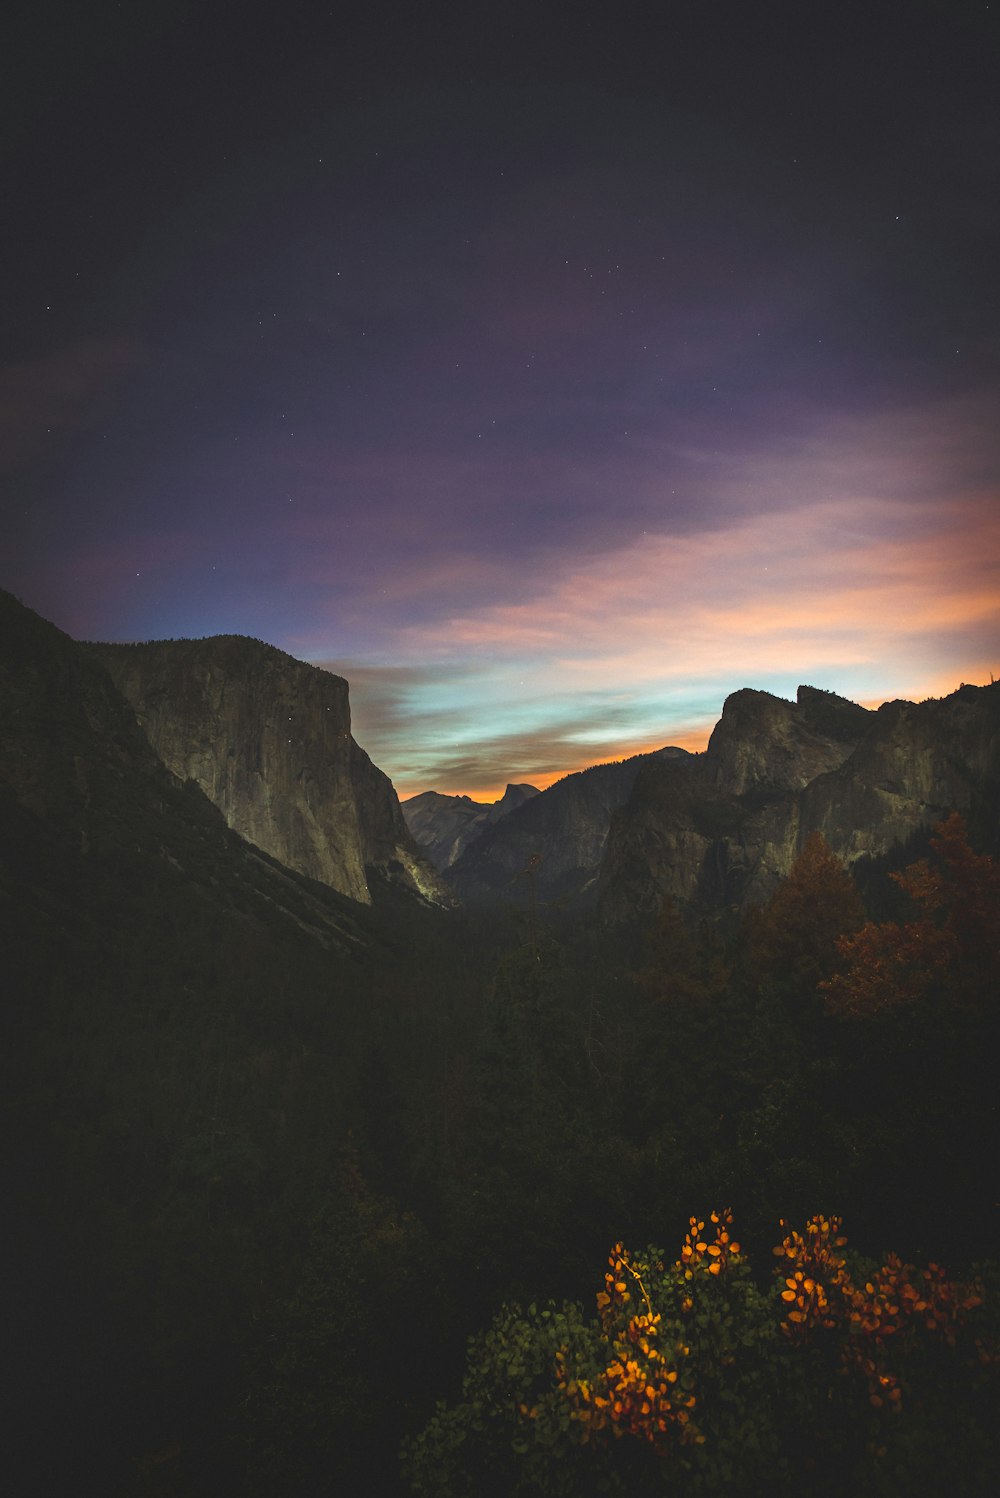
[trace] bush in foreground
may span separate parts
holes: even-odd
[[[414,1492],[444,1498],[547,1494],[576,1498],[602,1493],[695,1495],[848,1491],[871,1494],[971,1491],[989,1469],[997,1360],[983,1273],[957,1284],[936,1263],[920,1269],[888,1254],[881,1266],[847,1253],[838,1218],[813,1217],[801,1231],[789,1230],[774,1251],[776,1267],[771,1284],[760,1284],[733,1234],[730,1211],[692,1219],[678,1259],[670,1263],[656,1247],[634,1256],[617,1243],[592,1317],[578,1304],[504,1308],[486,1333],[471,1340],[461,1402],[440,1406],[428,1425],[404,1450],[403,1470]]]

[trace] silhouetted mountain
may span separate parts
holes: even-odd
[[[600,864],[613,811],[625,802],[641,766],[649,760],[688,760],[687,751],[669,746],[654,753],[594,767],[563,778],[514,810],[500,821],[485,828],[448,870],[448,883],[464,901],[482,903],[510,897],[521,874],[530,866],[537,899],[579,901],[590,897]]]
[[[477,802],[467,796],[451,796],[431,791],[422,793],[402,803],[402,812],[412,835],[430,861],[440,870],[448,869],[465,850],[484,830],[539,793],[534,786],[527,784],[508,784],[502,798],[493,803]]]

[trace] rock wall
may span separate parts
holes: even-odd
[[[16,891],[18,906],[38,932],[48,930],[57,945],[69,931],[87,932],[91,919],[111,929],[134,894],[154,927],[164,901],[166,925],[183,945],[184,925],[177,912],[204,911],[228,930],[264,920],[294,939],[303,934],[328,949],[359,953],[370,946],[375,927],[361,906],[284,868],[228,828],[219,811],[190,779],[183,783],[169,771],[136,720],[135,712],[94,653],[0,590],[0,900]],[[33,962],[30,940],[19,956]]]
[[[371,900],[366,866],[375,867],[414,889],[422,878],[421,894],[444,896],[431,870],[422,871],[420,856],[405,828],[391,783],[352,742],[347,682],[338,676],[301,662],[263,643],[235,635],[205,639],[91,646],[131,705],[154,750],[179,778],[193,780],[222,812],[230,827],[281,862],[365,904]]]
[[[844,861],[885,854],[955,808],[972,817],[985,841],[995,844],[1000,834],[1000,686],[964,687],[946,699],[885,705],[876,713],[811,688],[800,688],[795,704],[759,692],[741,691],[729,698],[705,754],[682,764],[651,763],[643,767],[628,801],[613,818],[599,882],[598,901],[601,916],[614,923],[652,916],[666,895],[699,913],[715,915],[765,901],[788,872],[810,833],[817,829]]]

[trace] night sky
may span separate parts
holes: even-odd
[[[121,640],[243,632],[349,678],[356,736],[405,796],[427,788],[483,795],[668,742],[701,747],[728,691],[750,685],[788,696],[803,681],[867,702],[942,694],[1000,667],[1000,5],[983,3],[785,3],[282,5],[183,3],[50,5],[21,3],[3,46],[3,308],[0,368],[1,583],[77,638]]]

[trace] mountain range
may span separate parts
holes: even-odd
[[[180,865],[165,828],[212,827],[219,857],[269,889],[295,875],[311,900],[342,896],[336,921],[389,894],[420,906],[485,905],[519,899],[529,878],[532,899],[592,910],[609,925],[648,918],[666,896],[703,917],[766,901],[812,832],[819,831],[844,862],[882,857],[911,841],[952,808],[966,813],[990,848],[998,842],[1000,790],[1000,685],[963,686],[946,698],[867,709],[829,692],[802,685],[794,702],[748,688],[730,695],[703,754],[672,747],[571,774],[543,791],[516,783],[494,804],[427,791],[400,805],[390,781],[352,738],[348,682],[256,640],[233,636],[127,645],[79,645],[3,594],[5,711],[0,763],[10,822],[39,815],[53,834],[83,850],[104,835],[128,838],[127,818],[154,816],[162,856]]]
[[[813,831],[820,832],[845,863],[886,858],[911,843],[953,808],[966,814],[984,845],[996,847],[1000,825],[1000,683],[986,687],[962,686],[947,698],[885,704],[875,712],[829,692],[801,685],[793,702],[750,688],[730,694],[704,754],[691,754],[674,747],[569,775],[501,818],[474,818],[465,813],[466,799],[427,794],[412,801],[411,829],[461,902],[478,905],[520,899],[523,880],[530,879],[533,899],[595,911],[610,925],[650,919],[666,896],[696,915],[718,917],[767,900]]]

